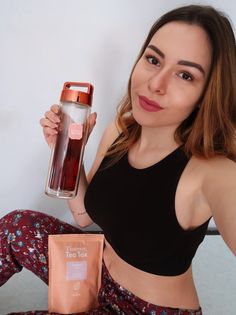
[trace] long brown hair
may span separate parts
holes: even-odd
[[[112,156],[112,164],[121,158],[138,139],[141,132],[141,126],[136,122],[132,116],[130,91],[131,87],[131,77],[134,69],[156,31],[166,24],[173,21],[179,21],[200,26],[205,30],[208,35],[211,42],[213,52],[211,70],[202,96],[199,102],[200,106],[195,109],[178,127],[175,132],[175,139],[178,143],[183,145],[185,151],[189,156],[194,155],[200,157],[209,158],[218,155],[222,155],[236,161],[236,144],[235,140],[236,122],[236,53],[235,38],[229,18],[223,13],[210,6],[194,5],[189,5],[172,10],[165,14],[158,20],[153,25],[141,49],[136,62],[131,73],[129,80],[127,93],[118,107],[117,122],[121,132],[120,136],[117,140],[110,148],[107,154]]]

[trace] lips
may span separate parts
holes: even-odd
[[[149,100],[147,97],[143,96],[139,96],[139,103],[142,108],[147,111],[152,112],[156,112],[164,109],[157,103],[157,102]]]

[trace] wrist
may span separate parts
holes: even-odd
[[[81,216],[87,214],[87,211],[84,211],[80,212],[71,210],[71,212],[75,215]]]

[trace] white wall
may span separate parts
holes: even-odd
[[[1,215],[14,208],[25,208],[36,209],[51,213],[64,219],[71,220],[65,211],[66,206],[64,202],[49,198],[44,195],[44,187],[49,157],[49,150],[45,144],[43,139],[39,120],[50,105],[58,101],[64,81],[87,81],[93,83],[95,88],[93,108],[98,114],[98,123],[91,137],[86,149],[85,161],[86,169],[91,165],[100,137],[107,123],[113,118],[116,106],[125,92],[129,74],[142,42],[150,26],[157,16],[170,6],[158,4],[152,1],[147,5],[144,1],[108,0],[99,1],[93,0],[44,0],[40,1],[26,0],[19,1],[15,0],[5,1],[1,0],[0,36],[1,40],[0,61],[0,138],[2,149],[0,168],[1,175],[0,202]],[[153,4],[157,13],[153,15]]]
[[[39,120],[51,104],[58,102],[61,89],[65,81],[87,81],[93,83],[95,88],[93,108],[98,114],[98,120],[97,125],[86,147],[85,162],[86,170],[90,167],[101,135],[107,123],[113,118],[117,104],[125,92],[130,71],[143,41],[153,22],[164,12],[177,6],[195,2],[172,0],[167,1],[147,0],[58,0],[0,0],[0,38],[1,42],[0,57],[0,132],[1,154],[0,172],[1,176],[0,185],[0,216],[14,209],[21,208],[38,210],[49,213],[69,222],[73,221],[64,201],[58,200],[45,196],[44,188],[50,152],[43,139]],[[199,1],[194,3],[212,4],[228,13],[236,25],[236,5],[230,0],[216,0],[212,1]]]
[[[188,1],[124,0],[39,0],[0,0],[0,37],[1,41],[0,58],[0,131],[1,155],[0,172],[1,176],[0,187],[0,216],[13,209],[20,208],[35,209],[51,213],[70,221],[70,215],[66,214],[66,203],[44,196],[44,187],[50,153],[44,141],[39,121],[49,106],[58,101],[64,81],[87,81],[93,83],[95,88],[93,108],[98,114],[98,120],[96,128],[91,136],[86,148],[85,159],[86,169],[90,167],[101,135],[107,123],[113,118],[117,104],[125,92],[130,71],[143,41],[150,27],[157,17],[166,11],[180,5],[189,3]],[[222,5],[220,1],[207,1],[225,10],[236,23],[236,14],[235,5],[229,0]]]

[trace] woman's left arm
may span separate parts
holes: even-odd
[[[212,212],[213,217],[217,227],[222,237],[228,246],[236,257],[236,163],[228,159],[222,158],[217,158],[209,161],[209,172],[206,177],[203,184],[203,192],[209,205]]]

